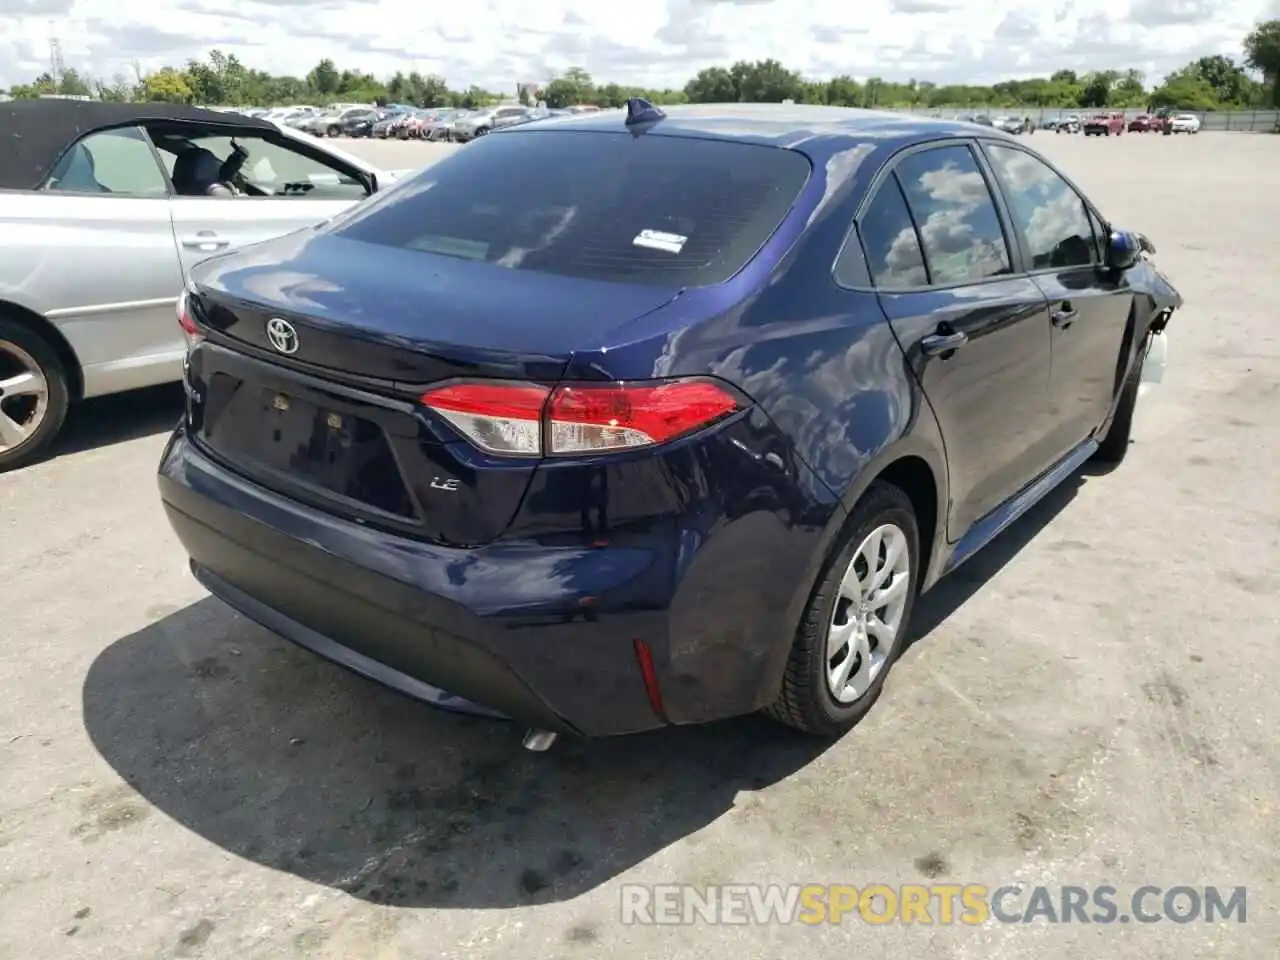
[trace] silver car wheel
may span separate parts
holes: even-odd
[[[906,533],[896,525],[888,522],[871,531],[855,552],[840,584],[827,639],[827,678],[829,691],[838,703],[848,706],[864,696],[888,663],[902,627],[910,589],[910,554]]]
[[[38,363],[25,351],[12,342],[0,340],[0,453],[12,451],[27,442],[38,430],[47,415],[49,396],[48,382]]]

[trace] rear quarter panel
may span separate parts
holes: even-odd
[[[716,576],[731,555],[741,583],[773,582],[768,599],[746,597],[732,645],[750,648],[759,705],[769,702],[777,688],[794,631],[814,585],[839,537],[848,513],[879,471],[902,455],[917,455],[929,465],[940,493],[946,489],[945,462],[936,425],[875,295],[843,289],[832,279],[832,266],[850,228],[858,197],[889,153],[872,144],[841,151],[817,151],[813,176],[791,214],[752,262],[725,285],[687,291],[666,307],[614,334],[609,344],[574,356],[567,378],[651,378],[710,374],[732,383],[754,401],[773,444],[755,448],[785,466],[793,492],[787,510],[736,523],[715,534],[681,572],[688,584]],[[672,624],[698,615],[676,601]],[[714,644],[703,655],[716,657]]]

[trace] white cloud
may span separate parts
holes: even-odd
[[[203,55],[214,46],[238,55],[246,64],[276,73],[303,75],[321,58],[380,75],[411,69],[443,75],[454,86],[478,83],[493,89],[512,89],[519,80],[543,80],[571,66],[582,66],[600,81],[677,87],[701,67],[770,56],[815,78],[847,73],[861,77],[982,83],[1062,69],[1140,68],[1153,80],[1202,53],[1239,54],[1240,39],[1262,12],[1266,0],[1110,0],[872,0],[855,4],[845,0],[631,0],[616,5],[595,0],[474,0],[464,4],[437,0],[176,0],[168,4],[142,4],[121,0],[0,0],[0,87],[31,80],[48,67],[51,30],[60,38],[66,65],[99,78],[129,72],[135,58],[145,70]]]

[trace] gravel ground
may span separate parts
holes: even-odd
[[[1054,958],[1275,958],[1280,864],[1280,696],[1280,483],[1280,349],[1275,318],[1280,281],[1280,137],[1221,134],[1095,138],[1034,136],[1119,222],[1147,232],[1189,304],[1171,325],[1173,370],[1139,408],[1135,448],[1119,472],[1071,481],[921,604],[919,632],[876,711],[853,733],[824,751],[755,719],[527,754],[511,726],[459,718],[410,703],[298,651],[209,600],[190,577],[157,502],[153,474],[165,433],[181,407],[177,388],[111,398],[78,409],[54,460],[0,479],[0,957],[493,958],[807,956]],[[622,926],[620,883],[1014,883],[1249,887],[1246,924],[1015,925]],[[348,144],[389,169],[426,163],[450,148],[419,144]]]

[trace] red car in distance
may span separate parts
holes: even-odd
[[[1144,114],[1136,117],[1128,122],[1127,129],[1130,132],[1151,132],[1158,131],[1160,128],[1158,119]]]
[[[1102,136],[1121,135],[1125,130],[1125,120],[1122,112],[1100,113],[1084,122],[1083,131],[1086,136]]]

